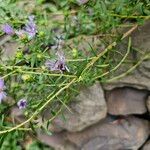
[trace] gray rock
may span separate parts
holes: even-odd
[[[135,117],[128,117],[124,119],[111,122],[109,118],[108,118],[101,122],[81,132],[75,133],[67,133],[66,137],[69,141],[73,143],[79,147],[83,150],[126,150],[124,149],[136,150],[140,147],[141,147],[148,137],[149,135],[150,129],[149,122]]]
[[[69,107],[71,111],[71,112],[66,109],[65,109],[63,113],[65,117],[65,121],[61,119],[61,116],[58,116],[53,122],[53,124],[69,131],[75,132],[76,131],[80,131],[89,126],[96,123],[102,119],[106,117],[107,111],[106,103],[104,98],[104,94],[102,89],[99,83],[98,82],[93,85],[94,86],[88,87],[84,87],[84,88],[80,90],[80,94],[74,99]]]
[[[66,140],[64,132],[61,132],[61,133],[50,136],[45,134],[41,133],[38,134],[38,140],[39,140],[43,143],[49,145],[49,146],[54,148],[56,150],[78,150],[74,144],[69,142],[69,141]]]
[[[120,150],[118,149],[123,146],[122,145],[121,143],[118,143],[118,139],[117,138],[113,138],[113,139],[108,137],[108,138],[101,136],[103,137],[97,137],[92,139],[85,144],[83,145],[82,150]]]
[[[140,89],[145,89],[150,90],[150,72],[149,74],[150,66],[150,59],[148,58],[148,59],[143,61],[136,69],[124,77],[120,78],[121,79],[114,80],[109,83],[107,83],[103,85],[104,89],[109,90],[110,90],[116,87],[121,87],[128,86]],[[150,48],[149,50],[150,44],[150,30],[149,25],[150,27],[150,20],[143,25],[144,26],[139,27],[136,31],[132,33],[131,38],[132,36],[132,48],[133,46],[136,50],[140,50],[140,52],[135,51],[131,53],[132,57],[132,59],[130,56],[129,60],[134,62],[128,66],[128,69],[127,69],[124,67],[121,66],[117,71],[113,74],[112,78],[115,76],[113,75],[117,76],[125,72],[130,69],[135,63],[136,62],[141,59],[141,56],[142,58],[144,53],[146,53],[148,55],[146,56],[150,55]],[[124,43],[120,44],[123,45],[119,48],[118,48],[121,53],[124,53],[123,46],[125,50],[126,48],[127,50],[127,41],[124,45]],[[119,71],[121,70],[125,70],[123,72]]]
[[[118,143],[118,139],[114,138],[113,139],[111,138],[99,137],[95,137],[97,138],[92,139],[88,142],[82,147],[82,150],[137,150],[137,148],[129,149],[127,148],[125,149],[120,148],[124,146],[122,145],[124,144]],[[150,140],[149,142],[145,144],[143,148],[140,150],[150,150]]]
[[[136,150],[141,147],[148,137],[150,133],[150,125],[148,121],[144,120],[134,117],[130,116],[120,120],[115,120],[112,118],[107,117],[107,118],[100,122],[80,132],[71,132],[63,131],[59,133],[55,133],[51,136],[46,135],[42,132],[38,134],[38,139],[42,142],[52,147],[56,150]]]
[[[144,146],[142,149],[143,150],[150,150],[150,139]]]
[[[150,95],[147,100],[147,107],[150,114]]]
[[[103,88],[106,90],[111,90],[117,87],[125,87],[127,86],[139,89],[145,89],[150,90],[149,79],[150,78],[146,78],[142,76],[144,75],[140,74],[139,73],[137,70],[134,70],[131,74],[124,77],[120,79],[117,79],[117,80],[110,83],[103,84]]]
[[[121,115],[138,114],[142,114],[147,112],[146,104],[146,100],[147,98],[148,92],[142,90],[138,90],[125,87],[127,88],[121,88],[115,89],[107,93],[106,96],[107,101],[108,113],[112,114],[113,115]]]
[[[0,48],[3,50],[2,53],[1,59],[4,61],[10,59],[12,59],[15,55],[15,54],[19,47],[18,43],[15,41],[13,41],[11,37],[6,35],[7,36],[0,37]]]

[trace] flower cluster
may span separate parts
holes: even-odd
[[[0,104],[2,101],[3,100],[6,98],[6,92],[4,92],[5,88],[6,88],[4,82],[4,81],[1,77],[0,80]],[[17,104],[20,110],[21,109],[22,109],[26,108],[27,104],[27,100],[26,99],[23,99],[19,100]]]
[[[53,47],[56,52],[55,55],[56,55],[56,59],[50,60],[46,60],[45,65],[50,71],[60,71],[62,73],[66,72],[65,71],[69,72],[69,70],[66,64],[66,59],[63,52],[62,53],[62,49],[64,45],[64,41],[62,37],[60,36],[55,39],[56,43],[57,44]],[[34,16],[29,16],[29,18],[27,24],[21,30],[17,30],[17,31],[13,29],[11,25],[7,24],[3,25],[2,29],[3,31],[4,32],[9,35],[13,35],[15,34],[20,37],[23,37],[27,35],[29,39],[30,38],[31,39],[36,36],[37,30],[36,24],[35,24],[34,20]],[[0,103],[6,97],[6,93],[4,91],[5,87],[4,82],[4,80],[0,78]],[[20,99],[17,103],[18,108],[21,109],[25,109],[27,106],[27,100],[23,98],[24,99]],[[23,78],[26,80],[26,77]]]
[[[27,24],[26,23],[25,27],[22,28],[24,29],[18,30],[15,31],[11,26],[12,25],[6,24],[5,23],[2,27],[3,32],[9,35],[13,35],[15,34],[19,37],[23,37],[27,35],[29,39],[33,39],[31,38],[35,37],[36,33],[37,33],[37,29],[36,25],[34,21],[34,16],[29,16]]]
[[[11,35],[11,36],[15,34],[19,36],[19,37],[23,37],[27,35],[29,39],[33,39],[31,38],[35,37],[36,33],[37,33],[37,29],[36,25],[34,21],[34,16],[29,16],[27,24],[22,28],[24,29],[18,30],[14,30],[11,25],[7,24],[4,24],[2,27],[3,32],[7,34],[7,35]],[[5,88],[4,81],[1,77],[0,79],[0,102],[1,104],[2,100],[6,98],[6,93],[4,92]],[[18,101],[17,106],[18,104],[19,109],[22,109],[26,108],[27,104],[27,100],[26,99],[22,99]]]
[[[45,62],[45,66],[51,71],[60,71],[62,73],[66,71],[69,72],[69,69],[66,64],[66,59],[62,50],[64,45],[64,40],[62,36],[63,35],[60,35],[55,38],[54,39],[56,43],[53,47],[52,45],[52,48],[55,52],[56,50],[56,56],[57,58],[53,60],[48,60]]]
[[[62,37],[57,37],[56,40],[56,44],[54,49],[57,50],[56,54],[57,58],[54,60],[47,60],[45,64],[48,69],[52,71],[60,71],[62,73],[66,71],[70,72],[66,64],[66,60],[64,54],[61,50],[62,49],[64,44],[64,39],[63,41]],[[17,31],[13,29],[11,25],[7,24],[3,25],[2,28],[3,32],[7,34],[8,35],[13,35],[15,34],[19,36],[20,37],[24,37],[26,35],[31,39],[35,36],[37,32],[37,28],[35,23],[34,20],[34,16],[29,16],[28,22],[27,23],[23,28],[23,29]],[[6,93],[4,91],[5,87],[4,82],[4,80],[0,78],[0,103],[6,97]],[[23,109],[26,108],[27,104],[27,100],[25,99],[20,99],[17,103],[17,105],[19,109]]]

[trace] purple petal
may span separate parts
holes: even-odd
[[[65,65],[65,70],[68,72],[70,72],[69,68]]]
[[[36,35],[37,31],[36,25],[34,21],[34,16],[29,16],[29,19],[27,24],[25,25],[24,30],[28,35],[30,39],[31,38],[32,38]]]
[[[0,93],[0,102],[1,104],[2,100],[6,98],[6,93],[2,91]]]
[[[12,27],[8,24],[4,24],[2,27],[3,32],[4,32],[9,35],[13,35],[15,33]]]
[[[0,78],[0,90],[3,90],[4,86],[5,88],[4,84],[4,80]]]
[[[17,106],[18,104],[19,109],[25,109],[27,105],[27,100],[26,99],[22,99],[18,101]]]
[[[56,60],[48,60],[45,62],[45,66],[50,70],[53,71],[57,70],[55,66],[56,62]]]
[[[58,58],[56,59],[58,60],[47,60],[45,64],[46,67],[52,71],[60,71],[62,74],[64,71],[68,71],[69,73],[69,70],[65,62],[65,57],[63,52],[62,51],[58,51],[56,54]]]
[[[50,60],[46,61],[45,65],[49,70],[54,71],[58,71],[62,72],[67,71],[69,72],[69,70],[65,63],[63,63],[65,62],[60,60],[52,61],[54,60]]]
[[[87,3],[89,0],[77,0],[77,1],[79,4],[80,5]]]
[[[30,21],[34,21],[35,17],[36,16],[32,15],[28,17]]]

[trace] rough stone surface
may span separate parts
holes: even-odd
[[[3,51],[1,52],[3,53],[2,57],[1,57],[3,61],[6,60],[11,59],[15,54],[19,46],[18,43],[13,41],[10,36],[4,36],[0,38],[0,47]]]
[[[144,146],[142,149],[143,150],[150,150],[150,139]]]
[[[122,87],[127,86],[134,87],[140,89],[146,89],[150,90],[150,81],[149,83],[150,77],[150,72],[149,74],[150,66],[150,59],[148,59],[146,60],[139,65],[141,66],[138,67],[133,71],[129,74],[124,77],[123,77],[119,79],[115,80],[108,84],[104,84],[103,86],[106,90],[110,90],[116,87]],[[134,53],[132,53],[132,59],[129,59],[134,62],[135,61],[139,60],[143,53],[147,53],[147,55],[150,54],[150,48],[149,50],[150,44],[150,30],[149,25],[150,27],[150,21],[149,21],[144,25],[140,27],[131,35],[132,39],[132,47],[133,47],[141,51],[140,53],[134,51]],[[116,76],[117,76],[125,72],[132,67],[130,65],[127,70],[121,73],[120,74],[119,68],[116,72]],[[120,51],[122,54],[122,48],[121,46]],[[123,70],[124,70],[121,65],[120,69]],[[127,43],[124,45],[127,46]],[[132,64],[132,65],[133,66],[135,63]],[[125,49],[127,49],[126,47]]]
[[[96,123],[105,117],[107,113],[107,109],[103,91],[99,83],[98,82],[93,85],[94,86],[88,87],[84,87],[84,88],[79,91],[81,91],[79,95],[74,99],[69,107],[71,111],[71,112],[66,109],[63,113],[65,117],[66,121],[62,120],[60,115],[53,122],[55,125],[72,132],[76,131],[80,131],[89,126],[95,123]]]
[[[142,114],[147,112],[146,104],[146,100],[147,98],[148,92],[142,90],[138,90],[125,87],[127,88],[121,88],[115,89],[107,93],[106,96],[107,101],[108,113],[112,114],[113,115],[121,115],[138,114]]]
[[[137,150],[142,146],[149,136],[150,128],[148,121],[147,121],[133,117],[130,116],[120,120],[115,120],[112,118],[107,117],[106,119],[80,132],[71,132],[63,131],[59,133],[54,134],[51,136],[46,135],[42,133],[38,134],[38,139],[42,141],[43,143],[47,144],[52,147],[56,150]]]
[[[150,95],[147,100],[147,107],[150,114]]]
[[[39,133],[38,135],[38,139],[42,142],[50,146],[51,147],[52,147],[56,150],[78,150],[74,144],[66,140],[64,132],[50,136],[46,135],[47,134]]]
[[[79,133],[69,133],[67,134],[67,138],[73,143],[83,150],[91,150],[90,148],[92,148],[92,150],[120,150],[126,149],[137,150],[145,141],[148,137],[149,136],[150,128],[148,121],[144,121],[144,120],[133,117],[130,117],[120,120],[120,123],[115,122],[111,122],[108,118],[102,122],[95,125]]]

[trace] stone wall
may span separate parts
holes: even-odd
[[[73,100],[69,107],[70,111],[66,109],[63,112],[66,121],[62,120],[60,115],[51,123],[50,130],[54,134],[51,136],[39,132],[38,139],[57,150],[150,150],[150,58],[141,63],[139,67],[138,67],[131,73],[122,78],[107,84],[101,84],[97,81],[94,85],[90,87],[86,87],[80,91],[80,94]],[[148,22],[143,26],[138,28],[132,35],[132,45],[136,48],[141,50],[149,55],[150,51],[150,22]],[[132,59],[140,59],[140,55],[134,53]],[[120,44],[119,50],[123,50],[125,47]],[[118,70],[118,74],[122,71]]]

